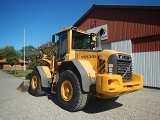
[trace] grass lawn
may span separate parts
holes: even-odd
[[[11,74],[16,77],[25,77],[26,75],[27,74],[32,72],[32,69],[28,69],[24,71],[22,70],[17,70],[15,75],[15,70],[2,70],[5,72],[9,74]]]

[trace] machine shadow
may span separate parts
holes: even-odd
[[[92,114],[97,113],[103,112],[109,110],[117,108],[122,106],[123,104],[118,103],[118,102],[106,100],[104,101],[105,100],[100,101],[102,100],[93,99],[95,98],[91,99],[90,99],[87,104],[86,107],[81,110],[82,111],[86,113]],[[59,106],[59,104],[57,100],[57,96],[52,94],[48,95],[47,94],[48,100],[50,100],[55,104],[58,106]]]
[[[105,100],[90,99],[92,100],[89,100],[86,106],[82,111],[83,111],[90,114],[98,113],[106,111],[117,108],[122,106],[124,105],[115,101]]]
[[[48,95],[47,96],[48,100],[50,100],[55,104],[58,106],[59,106],[58,99],[57,101],[57,96],[54,94],[50,94]]]

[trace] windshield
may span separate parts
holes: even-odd
[[[92,38],[90,35],[78,32],[73,30],[72,35],[72,49],[93,49]]]

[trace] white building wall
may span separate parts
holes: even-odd
[[[109,44],[102,44],[102,47],[101,45],[102,49],[111,49],[111,43],[107,43]]]
[[[142,74],[144,77],[144,84],[145,86],[156,87],[160,87],[160,51],[157,51],[153,52],[146,52],[136,53],[132,53],[133,65],[133,72],[135,73]]]
[[[111,48],[112,50],[116,50],[122,52],[124,52],[130,54],[132,53],[132,45],[131,40],[127,40],[123,41],[113,42],[111,44]]]

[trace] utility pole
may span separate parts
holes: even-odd
[[[25,67],[25,28],[24,31],[24,68],[23,66],[24,70],[23,68],[24,72],[26,68]]]

